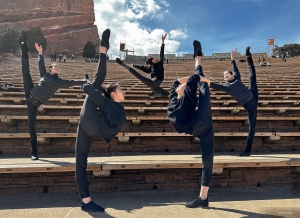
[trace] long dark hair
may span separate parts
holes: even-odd
[[[120,87],[118,83],[111,83],[107,85],[105,91],[104,89],[104,94],[107,99],[111,99],[110,94],[112,92],[116,92],[116,89]]]

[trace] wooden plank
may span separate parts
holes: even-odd
[[[202,160],[201,155],[197,154],[183,154],[167,155],[163,154],[147,155],[117,156],[89,157],[87,171],[114,170],[151,169],[185,168],[202,168]],[[232,153],[215,153],[214,160],[214,168],[242,168],[249,167],[253,168],[268,167],[285,167],[300,166],[300,153],[269,153],[255,154],[245,158]],[[27,173],[50,172],[70,172],[75,171],[75,157],[60,157],[46,156],[34,161],[27,157],[5,157],[0,159],[0,173]]]

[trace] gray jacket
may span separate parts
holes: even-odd
[[[239,104],[243,106],[253,98],[253,94],[250,89],[245,86],[241,81],[241,78],[240,73],[238,69],[234,60],[232,60],[231,63],[234,74],[234,80],[227,82],[221,85],[213,83],[213,82],[210,83],[210,87],[214,89],[219,91],[223,91],[227,93],[233,97]]]
[[[52,75],[46,71],[46,68],[44,62],[44,57],[41,55],[39,55],[39,69],[41,78],[39,84],[33,87],[33,88],[30,92],[32,97],[36,100],[43,104],[47,102],[55,93],[59,88],[64,87],[70,87],[76,85],[82,85],[86,83],[86,80],[66,80],[59,78],[57,74]]]

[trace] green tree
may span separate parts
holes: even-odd
[[[299,56],[300,54],[300,44],[299,44],[293,43],[295,44],[285,44],[281,47],[277,46],[276,45],[273,51],[274,52],[277,54],[279,54],[284,55],[288,53],[289,56]]]
[[[43,51],[45,51],[47,47],[47,41],[40,27],[36,27],[27,31],[27,35],[28,41],[27,40],[28,46],[28,51],[32,53],[36,53],[37,52],[35,48],[35,44],[36,42],[43,47]]]
[[[15,53],[17,49],[21,48],[20,47],[18,40],[19,42],[20,35],[13,27],[9,27],[6,31],[2,37],[0,41],[0,51],[4,53]]]
[[[84,46],[83,52],[82,55],[84,58],[94,58],[96,53],[95,45],[92,42],[88,41]]]

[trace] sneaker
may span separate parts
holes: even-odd
[[[239,156],[250,156],[251,152],[244,151],[240,153]]]
[[[109,43],[110,33],[110,29],[106,29],[102,34],[101,42],[100,45],[106,47],[108,51],[109,49]]]
[[[88,74],[85,74],[85,79],[88,80],[89,80],[89,78]]]
[[[96,204],[92,201],[90,201],[90,202],[86,204],[84,203],[82,203],[81,208],[82,211],[89,212],[105,212],[105,209],[101,207],[102,206]]]
[[[246,47],[245,55],[248,57],[252,57],[252,55],[250,51],[250,46]]]
[[[38,152],[36,147],[34,145],[31,149],[31,153],[32,157],[31,155],[31,160],[38,160],[38,155],[37,154]]]
[[[40,159],[36,156],[32,155],[31,158],[31,160],[38,160]]]
[[[121,59],[117,58],[116,57],[116,61],[119,65],[123,65],[124,63]]]
[[[202,199],[198,197],[198,198],[191,202],[186,203],[186,204],[185,206],[189,208],[203,207],[207,207],[208,205],[208,197],[206,200],[202,200]]]
[[[194,56],[194,60],[196,56],[202,56],[203,54],[202,55],[202,50],[201,43],[199,41],[195,40],[194,40],[193,44],[194,48],[194,54],[193,58]]]

